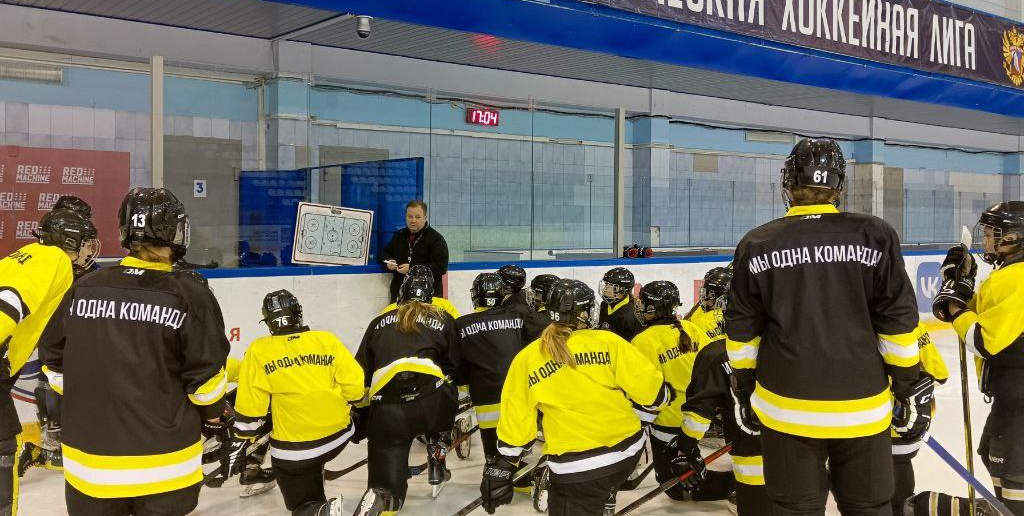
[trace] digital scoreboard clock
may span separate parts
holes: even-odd
[[[495,127],[499,125],[500,115],[499,110],[477,107],[468,107],[466,111],[466,123],[471,124],[485,126]]]

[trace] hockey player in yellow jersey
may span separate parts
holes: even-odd
[[[249,439],[256,437],[269,419],[273,421],[270,453],[275,476],[288,510],[295,516],[333,516],[341,512],[342,498],[326,498],[322,468],[342,451],[355,431],[350,415],[350,404],[362,400],[365,391],[363,370],[340,340],[330,332],[310,330],[303,322],[301,303],[287,289],[266,294],[263,303],[263,320],[272,335],[259,338],[250,345],[242,362],[235,404],[234,439],[227,459],[229,476],[241,472],[245,465],[244,451]]]
[[[699,301],[684,318],[694,324],[703,331],[706,337],[704,342],[708,343],[724,335],[724,316],[723,311],[733,273],[732,274],[731,263],[729,267],[717,267],[712,269],[705,275],[703,285],[699,292]]]
[[[497,507],[510,503],[513,495],[513,476],[537,436],[539,415],[543,418],[544,438],[543,452],[547,455],[551,482],[548,512],[551,516],[600,516],[608,499],[618,488],[637,464],[647,439],[633,407],[634,403],[652,411],[672,401],[672,389],[649,361],[625,340],[610,332],[590,329],[596,305],[593,290],[578,280],[562,280],[551,289],[546,305],[552,322],[538,339],[522,350],[512,362],[502,390],[498,428],[498,455],[487,460],[481,485],[483,508],[492,514]]]
[[[431,304],[447,313],[456,319],[460,317],[460,313],[452,303],[448,299],[434,295],[431,300]],[[428,267],[423,265],[413,265],[409,271],[408,276],[413,276],[425,278],[433,278],[432,273]],[[381,311],[381,315],[398,309],[398,303],[395,302],[390,304]]]
[[[691,498],[696,500],[723,499],[731,489],[730,474],[713,475],[714,486],[703,486],[705,475],[697,440],[686,437],[682,432],[683,420],[681,409],[694,367],[694,361],[701,343],[707,342],[705,334],[694,323],[678,320],[675,310],[680,304],[680,294],[676,285],[667,281],[653,281],[642,286],[635,302],[636,316],[647,327],[633,339],[632,343],[661,373],[677,394],[674,401],[656,411],[648,412],[636,409],[641,419],[650,424],[651,446],[656,478],[660,483],[680,474],[689,467],[696,466],[696,472],[685,485],[675,485],[665,494],[676,501]],[[710,487],[707,494],[715,493],[719,496],[700,496],[705,487]]]
[[[58,209],[44,215],[35,234],[37,242],[24,246],[0,261],[0,374],[0,514],[16,514],[18,507],[18,474],[17,454],[21,448],[21,424],[10,395],[11,390],[21,369],[35,348],[45,327],[73,281],[73,266],[89,267],[99,250],[96,229],[87,218],[70,210]]]
[[[933,313],[941,320],[952,323],[962,343],[968,351],[984,360],[981,387],[983,395],[992,400],[992,406],[979,445],[978,451],[994,482],[997,497],[1016,514],[1024,514],[1024,441],[1020,437],[1024,422],[1024,338],[1024,201],[1007,201],[989,207],[981,216],[975,230],[975,242],[981,241],[983,245],[983,260],[995,268],[975,292],[976,263],[968,250],[961,245],[950,249],[942,266],[943,285],[933,302]]]
[[[432,278],[408,275],[399,289],[399,309],[379,316],[369,323],[355,358],[363,368],[369,400],[365,429],[368,439],[368,487],[353,516],[386,516],[398,512],[404,504],[409,478],[408,460],[411,444],[418,435],[426,438],[428,455],[428,480],[436,496],[450,476],[445,460],[458,407],[458,392],[452,381],[457,375],[457,364],[453,361],[452,352],[458,338],[455,322],[449,314],[430,304],[434,287]]]
[[[226,386],[225,363],[230,349],[219,305],[209,288],[189,276],[172,271],[172,264],[185,255],[189,241],[189,221],[183,205],[166,189],[137,188],[126,194],[118,214],[122,245],[131,252],[119,265],[104,268],[82,277],[71,288],[40,340],[40,357],[50,386],[64,395],[61,410],[66,504],[70,516],[131,513],[176,516],[187,514],[196,507],[203,474],[201,436],[226,438],[227,427],[221,420]]]

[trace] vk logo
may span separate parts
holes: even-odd
[[[924,262],[918,266],[916,282],[915,286],[919,311],[923,313],[930,313],[932,310],[931,305],[935,296],[941,288],[941,283],[939,273],[940,263],[936,262]]]

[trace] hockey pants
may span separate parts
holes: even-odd
[[[302,461],[280,460],[274,457],[272,452],[271,461],[276,481],[284,499],[285,505],[293,516],[316,516],[320,508],[327,500],[324,482],[324,467],[326,463],[336,458],[345,447],[346,441],[336,448],[316,457]]]
[[[891,502],[894,480],[889,429],[872,436],[844,439],[820,439],[801,437],[777,432],[765,427],[761,432],[766,489],[773,506],[773,514],[779,516],[823,516],[830,483],[840,511],[845,516],[890,516],[892,512]]]
[[[563,476],[552,473],[549,494],[548,516],[602,516],[605,504],[617,491],[620,485],[625,481],[636,466],[643,451],[631,458],[621,462],[621,467],[613,468],[613,472],[601,477],[577,482],[566,483]]]
[[[198,483],[192,486],[168,492],[129,498],[95,498],[82,493],[66,482],[65,487],[65,494],[68,516],[184,516],[190,513],[197,507],[200,489],[203,483]]]
[[[18,513],[19,478],[17,473],[18,467],[17,460],[22,447],[21,424],[15,408],[13,400],[10,395],[11,385],[4,385],[3,394],[0,398],[0,435],[5,436],[0,442],[0,516],[12,516]]]
[[[1024,441],[1021,437],[1021,432],[1024,427],[1024,401],[997,394],[995,398],[979,444],[978,452],[993,480],[996,496],[1011,510],[1018,516],[1024,515]]]
[[[458,407],[457,389],[453,386],[445,385],[408,402],[371,402],[367,423],[368,441],[368,487],[385,489],[393,495],[396,507],[402,507],[406,495],[409,475],[409,455],[412,442],[419,435],[431,436],[450,432],[453,427]]]

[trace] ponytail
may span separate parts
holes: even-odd
[[[684,329],[680,321],[673,318],[672,326],[680,331],[678,346],[679,351],[683,353],[693,353],[698,351],[698,346],[697,342],[693,341],[689,335]]]
[[[540,337],[542,351],[554,361],[559,364],[568,366],[575,369],[577,365],[575,357],[568,348],[567,342],[573,330],[567,325],[552,323],[547,326],[543,331]]]
[[[415,300],[410,300],[400,305],[398,309],[398,330],[402,333],[419,333],[421,328],[417,322],[422,318],[430,318],[441,319],[441,310],[436,306]]]

